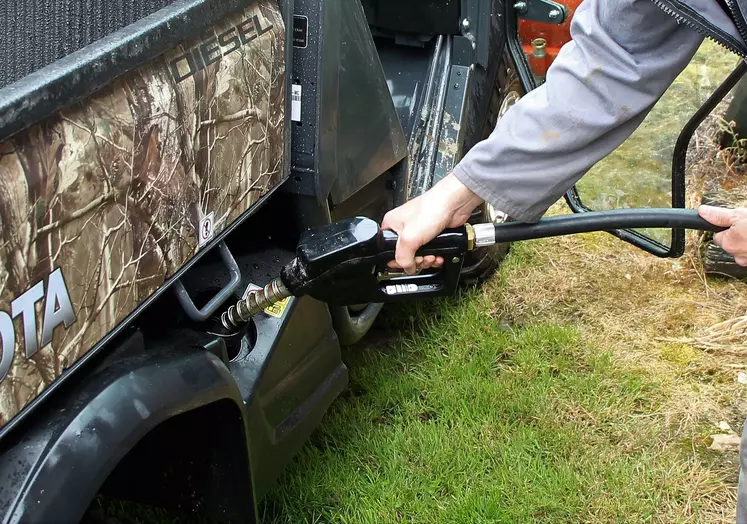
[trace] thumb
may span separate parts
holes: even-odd
[[[397,219],[391,211],[384,216],[381,224],[381,228],[394,231],[398,233],[403,229],[402,221]]]
[[[416,252],[420,246],[402,234],[400,234],[396,248],[395,258],[397,265],[403,269],[409,274],[414,274],[417,269],[415,258]]]
[[[734,211],[735,210],[705,205],[698,207],[698,211],[701,217],[712,224],[721,227],[731,227],[735,223],[737,218]]]

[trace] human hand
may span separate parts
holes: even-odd
[[[724,249],[727,252],[734,256],[735,262],[741,266],[747,266],[747,208],[729,209],[703,205],[698,208],[700,216],[712,224],[723,227],[728,227],[729,229],[714,235],[714,242]]]
[[[483,201],[452,174],[450,174],[422,195],[387,213],[382,223],[382,228],[394,230],[399,236],[396,251],[395,261],[388,265],[393,268],[402,268],[409,274],[413,274],[419,269],[426,269],[430,267],[440,267],[444,263],[443,258],[433,256],[415,257],[417,250],[448,228],[458,227],[466,223],[473,212]]]

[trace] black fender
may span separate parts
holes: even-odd
[[[78,522],[104,483],[122,459],[147,435],[164,422],[185,413],[223,401],[235,404],[246,436],[246,423],[240,391],[226,365],[218,356],[198,346],[147,353],[114,362],[92,376],[68,397],[64,405],[56,408],[30,431],[21,432],[21,437],[4,449],[0,461],[0,484],[4,493],[0,493],[4,523]],[[245,448],[234,458],[242,467],[246,467],[248,454],[245,435],[241,437]],[[246,506],[245,511],[254,512],[252,496],[245,492],[240,503]]]

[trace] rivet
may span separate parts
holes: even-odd
[[[460,262],[460,258],[458,257],[454,257],[452,260],[453,263],[455,264]]]

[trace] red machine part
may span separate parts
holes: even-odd
[[[559,25],[520,20],[519,27],[519,34],[522,46],[535,76],[544,78],[548,69],[557,56],[562,46],[571,40],[570,29],[571,21],[577,7],[581,4],[582,0],[564,0],[560,2],[568,9],[568,16],[565,22]]]

